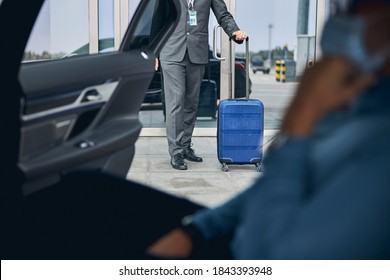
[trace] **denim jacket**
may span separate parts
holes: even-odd
[[[390,259],[390,166],[390,78],[382,80],[357,99],[347,111],[334,113],[320,121],[311,137],[290,140],[282,147],[268,151],[264,164],[265,168],[264,175],[257,180],[253,186],[219,207],[200,211],[193,216],[194,223],[201,231],[205,239],[210,239],[222,234],[234,231],[234,237],[231,243],[232,254],[238,259]]]

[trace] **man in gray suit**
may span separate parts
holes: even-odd
[[[164,82],[164,88],[166,111],[166,123],[167,137],[172,167],[179,170],[187,170],[187,165],[184,159],[196,162],[202,162],[202,158],[196,155],[191,147],[192,143],[192,134],[194,129],[199,98],[200,86],[205,70],[205,66],[208,62],[208,28],[210,12],[210,8],[214,13],[219,23],[229,37],[233,37],[235,41],[244,41],[247,37],[247,33],[239,30],[238,26],[232,16],[229,12],[223,0],[180,0],[181,12],[179,23],[172,35],[162,50],[159,57],[160,59]],[[158,61],[156,61],[156,71],[158,67]]]

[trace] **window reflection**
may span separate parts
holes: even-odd
[[[261,100],[265,106],[265,130],[278,130],[285,110],[294,94],[299,78],[307,67],[314,62],[315,56],[317,0],[292,0],[288,1],[282,0],[269,1],[265,0],[236,0],[236,18],[240,28],[248,32],[250,36],[250,78],[252,82],[252,92],[250,97]],[[236,48],[236,57],[241,58],[245,56],[244,44]],[[281,65],[279,69],[277,65]]]
[[[252,84],[250,98],[259,99],[265,104],[265,130],[278,130],[285,110],[295,92],[299,76],[308,65],[314,61],[315,54],[316,26],[316,0],[301,1],[306,3],[303,23],[305,32],[298,36],[298,18],[303,16],[298,14],[299,10],[299,0],[276,0],[272,1],[266,0],[236,0],[236,20],[240,28],[248,32],[250,36],[250,77]],[[161,96],[154,95],[160,77],[156,74],[145,100],[140,116],[144,126],[150,128],[161,128],[165,126]],[[245,77],[245,70],[242,65],[245,55],[244,45],[238,45],[236,49],[236,63],[235,67],[236,79],[236,94],[242,97],[244,93]],[[275,72],[275,61],[283,58],[289,62],[287,71],[293,72],[293,77],[285,82],[276,81]],[[220,64],[210,57],[209,67],[206,67],[205,79],[209,78],[208,71],[217,84],[220,88]],[[197,117],[196,128],[217,128],[216,120],[208,117]],[[211,13],[209,28],[209,34],[213,33],[213,28],[217,23],[214,17]],[[210,43],[213,41],[210,34]],[[252,62],[259,63],[255,66]]]
[[[129,0],[129,20],[131,21],[132,18],[141,0]]]
[[[102,52],[114,51],[114,0],[99,0],[99,51]]]
[[[170,3],[160,0],[149,0],[143,12],[144,14],[143,16],[137,24],[129,43],[128,49],[153,49],[153,46],[157,44],[159,39],[163,35],[161,31],[166,24],[168,24],[166,16],[170,14],[171,8]]]
[[[251,59],[250,78],[252,82],[252,92],[250,97],[262,100],[265,104],[266,110],[265,129],[278,129],[281,118],[298,82],[291,80],[284,83],[275,80],[275,61],[281,59],[295,62],[294,73],[296,80],[308,65],[314,61],[315,54],[316,10],[316,0],[300,1],[307,3],[308,13],[304,13],[304,21],[299,13],[299,6],[300,0],[276,0],[272,1],[264,0],[236,0],[236,19],[239,26],[250,34],[250,55]],[[49,59],[89,54],[89,0],[47,0],[42,9],[27,47],[25,55],[25,60]],[[145,127],[165,127],[162,103],[161,78],[158,72],[151,84],[150,90],[145,101],[141,118]],[[114,0],[99,0],[99,20],[98,27],[99,51],[104,52],[114,50]],[[143,18],[129,45],[129,49],[147,47],[151,42],[149,38],[151,34],[152,16]],[[216,121],[210,118],[198,118],[197,127],[216,127]],[[129,22],[131,20],[141,0],[128,0]],[[242,44],[236,48],[236,56],[238,63],[243,62],[244,48]],[[215,63],[208,68],[211,72],[215,70],[215,79],[219,88],[219,78],[220,68],[214,67]],[[149,0],[146,13],[152,15],[155,4],[159,2]],[[298,19],[305,23],[305,34],[298,34]],[[212,29],[216,23],[215,18],[211,14],[209,34],[212,34]],[[253,62],[256,60],[262,70],[256,71]],[[241,66],[237,64],[236,71],[243,71]],[[243,75],[236,74],[236,80]],[[209,78],[206,71],[205,79]]]
[[[237,13],[236,18],[240,28],[248,32],[251,36],[250,49],[253,52],[261,52],[265,59],[270,49],[276,53],[276,58],[280,58],[280,52],[287,46],[289,55],[296,56],[297,40],[298,34],[307,36],[314,37],[316,30],[316,0],[309,0],[305,1],[293,0],[288,1],[280,0],[271,1],[261,0],[237,0]],[[299,2],[308,4],[302,6],[308,11],[299,11]],[[244,46],[237,46],[237,52],[244,53]],[[303,30],[307,32],[299,32]]]

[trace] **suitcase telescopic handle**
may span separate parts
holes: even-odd
[[[229,38],[229,48],[230,62],[231,62],[229,66],[229,99],[233,99],[233,85],[234,87],[233,78],[233,65],[235,65],[235,56],[233,53],[233,48],[232,46],[234,38],[233,36]],[[246,98],[248,101],[249,97],[249,55],[250,57],[249,48],[249,37],[247,37],[245,41],[245,51],[246,55],[245,62],[245,69],[246,89],[245,87],[246,94]]]
[[[246,73],[246,98],[248,101],[249,97],[249,62],[250,58],[248,57],[250,56],[249,49],[249,37],[247,37],[246,42],[246,67],[245,65]]]

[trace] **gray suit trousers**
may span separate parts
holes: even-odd
[[[161,60],[161,65],[163,76],[166,113],[166,127],[169,152],[171,156],[182,153],[184,148],[190,146],[193,132],[195,125],[197,111],[198,107],[200,88],[205,69],[205,64],[197,64],[191,63],[187,52],[184,58],[181,62],[176,62]]]

